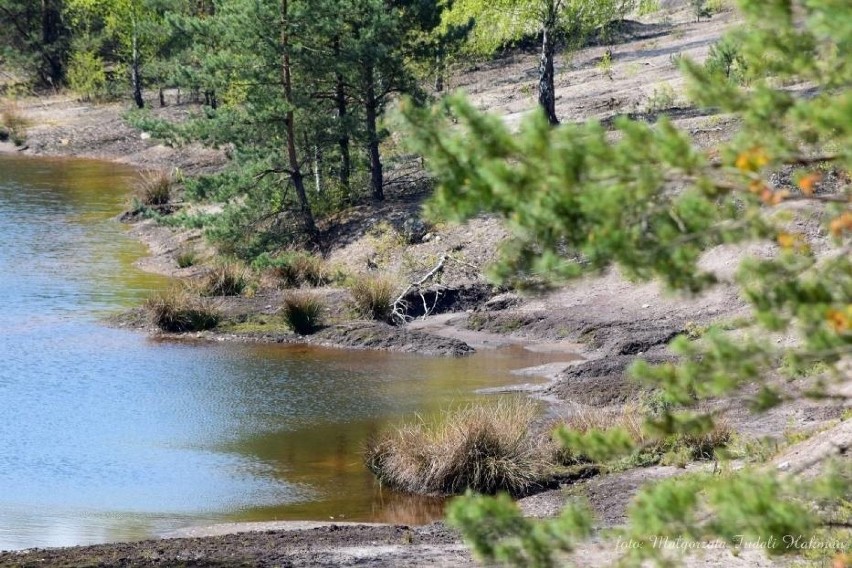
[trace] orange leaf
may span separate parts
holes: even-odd
[[[762,181],[758,180],[754,180],[749,183],[749,191],[754,194],[761,194],[763,191],[768,189],[766,185]]]
[[[848,211],[831,221],[829,228],[831,233],[836,237],[840,237],[843,232],[852,231],[852,212]]]
[[[849,330],[849,317],[841,311],[832,309],[828,311],[826,315],[829,324],[837,333],[842,333]]]
[[[813,194],[816,183],[820,181],[822,177],[821,173],[812,172],[799,179],[797,186],[801,189],[802,193],[808,196]]]
[[[769,163],[769,157],[764,149],[757,147],[745,151],[740,154],[735,161],[736,168],[748,172],[755,172],[765,166]]]
[[[788,249],[795,247],[799,241],[799,238],[795,235],[787,233],[780,233],[777,237],[777,241],[779,245],[783,248]]]

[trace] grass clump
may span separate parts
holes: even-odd
[[[0,112],[0,141],[5,141],[9,140],[17,146],[22,146],[26,140],[26,132],[31,123],[15,105],[10,103],[5,105]]]
[[[238,296],[243,294],[248,288],[250,281],[249,272],[245,267],[237,263],[226,263],[213,268],[201,282],[199,289],[200,295],[209,297],[220,296]]]
[[[182,289],[172,289],[152,296],[146,301],[144,306],[150,322],[163,331],[177,333],[207,330],[216,326],[219,321],[219,316],[216,310],[209,302]]]
[[[656,436],[646,431],[645,424],[647,415],[646,408],[639,404],[629,404],[617,409],[612,409],[593,407],[575,407],[573,414],[563,423],[563,428],[573,434],[584,436],[594,432],[610,433],[618,430],[624,432],[636,449],[628,456],[615,459],[604,465],[615,471],[658,464],[684,466],[688,463],[694,461],[715,459],[717,450],[727,447],[733,440],[734,432],[728,423],[721,419],[715,419],[712,430],[696,433],[681,433],[665,436]],[[563,447],[558,450],[558,462],[564,465],[571,465],[593,462],[593,458],[575,449]]]
[[[153,171],[143,172],[135,184],[134,197],[140,205],[149,207],[154,206],[160,206],[168,204],[171,198],[172,189],[175,183],[175,176],[170,172],[155,170]]]
[[[397,286],[394,280],[382,276],[357,276],[348,287],[359,313],[364,317],[376,320],[389,322],[391,319]]]
[[[285,287],[295,287],[304,285],[313,286],[322,286],[330,283],[335,279],[323,259],[315,255],[301,251],[290,251],[273,257],[266,253],[258,257],[253,264],[253,268],[270,273]]]
[[[502,399],[495,404],[465,406],[428,419],[420,417],[414,422],[387,430],[369,442],[366,452],[366,464],[382,483],[409,492],[424,494],[460,494],[469,489],[488,494],[505,491],[513,495],[522,495],[545,484],[552,474],[553,444],[545,437],[530,433],[532,424],[538,415],[537,404],[525,399]]]
[[[186,268],[191,267],[195,265],[199,262],[199,255],[195,250],[191,249],[185,249],[178,254],[176,258],[176,262],[179,268]]]
[[[320,298],[313,294],[303,293],[290,293],[285,296],[282,311],[284,319],[291,329],[296,333],[300,335],[309,335],[317,331],[322,325],[323,314],[326,306]]]

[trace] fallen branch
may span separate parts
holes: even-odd
[[[446,262],[450,257],[445,254],[440,259],[436,266],[418,281],[412,283],[397,297],[392,306],[392,318],[399,320],[403,324],[409,321],[407,314],[408,302],[404,299],[411,291],[415,289],[419,290],[421,286],[431,279],[437,274],[443,270]],[[423,317],[429,314],[437,306],[438,296],[430,309],[424,295],[420,293],[421,298],[423,302],[425,312]]]

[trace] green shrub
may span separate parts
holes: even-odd
[[[210,329],[216,326],[219,320],[219,316],[210,302],[198,297],[183,289],[173,289],[151,296],[144,305],[150,322],[163,331],[177,333],[199,331]]]
[[[302,293],[290,293],[285,296],[282,310],[284,319],[294,332],[301,335],[310,335],[320,328],[322,324],[322,317],[325,310],[325,305],[320,298],[312,294]]]
[[[172,173],[158,170],[141,173],[135,185],[134,198],[143,206],[158,206],[168,204],[171,198],[171,193],[175,180]]]
[[[349,284],[349,289],[355,304],[356,308],[363,317],[381,321],[391,321],[393,307],[397,286],[395,282],[387,277],[377,276],[358,276]]]
[[[266,253],[258,257],[252,264],[253,268],[270,273],[286,287],[292,287],[304,285],[315,286],[322,286],[330,283],[334,279],[323,258],[301,251],[284,252],[274,257]]]
[[[107,78],[103,60],[94,51],[84,50],[76,52],[72,55],[68,64],[67,79],[69,88],[86,101],[101,99],[106,94]]]
[[[538,414],[537,404],[527,399],[503,399],[494,404],[466,406],[429,419],[418,417],[417,421],[384,431],[367,444],[366,464],[382,483],[409,492],[425,494],[459,494],[469,490],[489,494],[505,491],[514,495],[521,495],[547,482],[552,474],[553,444],[544,437],[530,433],[531,427]]]
[[[708,56],[704,63],[705,70],[709,73],[715,75],[723,76],[730,82],[741,85],[747,84],[748,80],[747,71],[747,65],[741,53],[740,45],[734,40],[730,38],[725,38],[710,47]]]
[[[199,290],[200,295],[205,296],[239,296],[247,289],[250,282],[248,271],[245,267],[237,263],[226,263],[213,268],[202,281]]]

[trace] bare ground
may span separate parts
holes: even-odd
[[[377,272],[396,275],[402,285],[426,273],[448,252],[463,262],[449,263],[435,287],[455,299],[441,308],[444,313],[413,321],[405,329],[352,319],[345,289],[319,289],[330,303],[329,326],[308,341],[350,348],[387,349],[453,356],[509,344],[566,354],[565,361],[527,372],[549,376],[553,381],[540,387],[518,386],[550,402],[553,417],[571,413],[576,406],[617,407],[640,395],[640,387],[626,379],[626,369],[639,355],[655,362],[672,359],[665,344],[678,333],[699,331],[711,323],[742,327],[748,310],[731,278],[743,255],[772,255],[773,246],[720,247],[707,253],[702,265],[719,276],[723,283],[701,297],[672,296],[655,283],[635,284],[614,271],[586,278],[544,296],[524,297],[487,287],[479,269],[492,261],[506,233],[498,219],[480,217],[460,226],[429,226],[427,235],[414,244],[401,243],[397,237],[404,220],[418,216],[422,193],[393,195],[382,205],[363,204],[335,218],[326,251],[329,262],[353,272]],[[175,539],[0,555],[0,566],[347,566],[466,566],[474,563],[453,532],[440,525],[418,527],[338,525],[307,528],[227,527],[256,532],[208,536],[203,533]],[[608,73],[598,65],[606,47],[592,47],[559,64],[557,108],[563,121],[608,120],[623,113],[651,120],[665,113],[707,147],[731,134],[731,117],[710,115],[685,106],[680,76],[670,56],[682,53],[700,59],[736,17],[732,12],[717,14],[708,22],[694,23],[686,10],[678,9],[659,21],[631,24],[631,38],[611,47],[613,64]],[[57,97],[26,107],[35,126],[30,129],[26,154],[106,158],[147,168],[178,169],[199,174],[222,166],[224,154],[195,147],[175,150],[143,138],[121,120],[122,105],[88,106]],[[845,456],[850,443],[849,421],[837,422],[845,409],[840,405],[800,402],[756,417],[742,401],[720,401],[732,426],[744,436],[784,438],[784,433],[823,432],[783,452],[771,464],[785,470],[821,451]],[[657,466],[594,478],[521,500],[521,506],[528,516],[555,515],[567,499],[582,495],[596,512],[601,527],[623,524],[630,499],[644,483],[707,466],[695,465],[685,469]],[[465,89],[479,106],[498,113],[513,124],[533,108],[537,54],[515,53],[496,61],[481,63],[458,74],[451,87]],[[276,318],[283,292],[268,286],[250,298],[221,299],[230,326],[218,332],[192,335],[201,339],[292,342],[306,340],[287,331]],[[142,264],[145,269],[180,277],[198,275],[203,268],[178,269],[174,257],[187,246],[201,246],[199,232],[174,233],[150,222],[132,224],[131,231],[151,247],[153,255]],[[725,549],[689,559],[692,566],[777,566],[752,549],[735,555]],[[583,546],[573,560],[580,566],[611,565],[618,556],[611,546],[595,541]],[[824,239],[817,222],[801,214],[799,230],[809,234],[817,248]],[[194,111],[193,105],[173,106],[155,111],[174,120]],[[118,317],[118,325],[147,327],[139,313]]]

